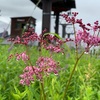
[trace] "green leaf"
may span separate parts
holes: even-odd
[[[43,36],[50,34],[52,34],[56,36],[58,38],[62,40],[62,38],[56,33],[45,33]]]
[[[72,100],[72,98],[68,96],[68,100]]]
[[[98,100],[100,100],[100,91],[98,91],[97,96],[98,96]]]
[[[92,95],[93,94],[92,87],[87,87],[86,90],[86,94],[88,97]]]
[[[1,95],[0,93],[0,100],[6,100],[6,97]]]
[[[12,93],[11,93],[15,100],[21,100],[21,98],[18,94]]]
[[[21,98],[24,98],[26,95],[28,91],[27,92],[27,88],[25,91],[20,94]]]
[[[14,88],[16,92],[16,93],[20,95],[21,94],[17,87],[15,85]]]

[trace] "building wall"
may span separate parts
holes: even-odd
[[[21,36],[22,32],[26,30],[29,26],[33,28],[33,26],[35,30],[36,23],[36,19],[35,19],[32,17],[17,17],[15,18],[11,18],[11,37]]]

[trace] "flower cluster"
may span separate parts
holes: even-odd
[[[54,35],[50,35],[49,34],[45,36],[45,39],[43,40],[43,46],[45,49],[51,51],[51,52],[59,53],[59,52],[63,52],[63,50],[64,49],[63,46],[62,46],[64,43],[66,43],[66,40],[62,40],[58,38],[55,36]],[[68,42],[68,41],[67,42]]]
[[[100,43],[100,39],[99,35],[100,31],[100,26],[98,21],[94,22],[94,25],[93,26],[89,23],[85,25],[84,23],[83,25],[82,19],[77,19],[76,17],[78,13],[75,12],[74,14],[73,12],[71,17],[66,14],[64,14],[60,15],[64,17],[63,18],[67,21],[66,22],[73,24],[75,28],[75,24],[78,24],[80,28],[80,30],[75,30],[75,44],[77,45],[81,43],[85,43],[86,45],[85,49],[87,53],[88,50],[89,52],[89,49],[93,46],[98,46]]]
[[[58,53],[63,51],[63,49],[58,46],[55,46],[51,44],[47,46],[45,46],[46,50],[48,50]]]
[[[61,14],[61,15],[66,21],[66,22],[74,24],[76,23],[76,16],[79,14],[76,12],[74,12],[72,13],[73,17],[72,15],[71,17],[66,14]]]
[[[29,30],[28,32],[24,32],[24,35],[23,33],[21,37],[17,36],[16,38],[11,38],[7,41],[13,41],[15,45],[16,44],[20,44],[29,45],[27,44],[31,41],[35,42],[33,41],[37,41],[38,37],[38,36],[35,32],[30,29]]]
[[[47,57],[39,57],[36,63],[36,64],[40,69],[41,67],[42,72],[44,72],[47,76],[48,74],[49,73],[54,72],[52,73],[57,74],[58,73],[57,69],[59,64],[51,58]]]
[[[74,30],[75,34],[75,39],[69,39],[67,38],[64,40],[61,39],[54,34],[52,35],[47,33],[46,35],[46,30],[42,31],[44,32],[38,36],[32,29],[30,29],[26,32],[20,37],[18,35],[15,39],[13,38],[12,37],[11,41],[14,41],[15,44],[20,44],[29,45],[27,44],[31,41],[37,41],[42,45],[39,45],[47,50],[50,50],[50,52],[55,52],[57,53],[62,52],[63,54],[63,49],[64,49],[62,45],[63,44],[70,41],[74,41],[77,49],[78,44],[83,43],[87,44],[84,46],[86,52],[88,52],[91,47],[94,46],[98,46],[100,43],[100,39],[99,35],[100,29],[99,23],[98,21],[94,22],[94,24],[93,26],[89,23],[85,25],[84,23],[83,25],[82,19],[78,19],[76,18],[78,13],[74,12],[76,13],[72,13],[72,16],[68,16],[67,14],[63,14],[61,15],[66,21],[67,22],[73,24],[74,29],[75,28],[75,24],[78,24],[80,28],[80,30]],[[42,81],[42,80],[45,74],[47,76],[51,73],[58,74],[58,72],[57,68],[59,67],[59,63],[58,63],[55,61],[50,57],[39,57],[37,61],[36,60],[36,64],[34,67],[31,63],[31,66],[27,66],[23,71],[23,73],[24,74],[20,75],[21,81],[20,79],[20,84],[26,85],[30,85],[30,83],[34,81],[36,77],[36,79]],[[16,54],[16,59],[18,60],[22,59],[25,63],[29,60],[29,56],[25,53],[27,52],[22,52],[24,53]],[[9,56],[9,59],[13,57],[11,56],[13,55]],[[93,33],[91,35],[91,31],[92,29]]]
[[[79,43],[82,41],[88,45],[89,46],[98,46],[100,42],[100,37],[94,35],[90,35],[90,33],[87,33],[89,32],[79,30],[78,32],[77,30],[76,37],[76,42]]]
[[[75,24],[79,24],[79,27],[83,29],[83,30],[86,29],[84,30],[88,30],[90,29],[86,27],[86,26],[82,21],[82,19],[78,19],[76,18],[78,14],[77,12],[72,12],[72,16],[68,16],[67,14],[61,14],[61,15],[66,21],[66,22],[70,23],[74,25]]]
[[[34,77],[38,80],[42,81],[42,80],[45,74],[46,75],[48,76],[50,73],[54,73],[56,75],[58,72],[57,67],[58,69],[59,64],[52,59],[53,58],[45,57],[39,57],[39,58],[36,63],[36,66],[28,66],[23,70],[23,74],[20,75],[21,81],[20,79],[20,84],[25,85],[30,85],[31,82],[34,82]]]
[[[65,40],[62,40],[58,38],[54,35],[48,34],[45,35],[44,31],[45,32],[47,31],[45,30],[42,32],[44,33],[39,35],[39,36],[34,32],[30,29],[29,30],[29,31],[24,33],[21,37],[17,36],[16,38],[10,38],[9,41],[13,41],[15,45],[16,44],[21,44],[26,45],[30,44],[28,43],[32,41],[33,44],[34,41],[38,41],[38,44],[39,42],[42,46],[43,47],[47,50],[49,50],[53,52],[60,53],[58,52],[63,52],[63,48],[60,46],[66,42],[69,42]]]
[[[30,81],[34,81],[33,75],[34,73],[34,69],[33,71],[34,66],[28,66],[23,70],[23,74],[21,76],[20,74],[21,81],[20,79],[20,84],[26,85],[24,84],[28,85],[32,82]]]
[[[26,63],[27,60],[29,60],[29,56],[25,53],[27,52],[25,52],[18,54],[17,52],[16,56],[16,60],[20,60],[21,59]]]
[[[96,35],[90,35],[88,32],[84,31],[80,31],[80,30],[76,33],[76,37],[75,42],[78,44],[82,42],[86,44],[85,50],[87,51],[85,52],[89,52],[89,49],[93,46],[98,46],[100,43],[100,37],[96,36],[98,35],[94,36]]]

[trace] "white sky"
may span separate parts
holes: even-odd
[[[11,17],[30,16],[34,16],[32,17],[36,18],[36,31],[37,33],[41,33],[42,14],[42,10],[41,10],[38,8],[37,7],[34,11],[35,5],[29,0],[0,0],[0,11],[1,9],[0,16],[1,14],[0,19],[0,21],[2,21],[8,24],[10,23],[10,19]],[[100,10],[99,12],[100,6],[100,0],[76,0],[76,9],[72,9],[72,11],[76,11],[80,13],[79,14],[78,17],[83,19],[84,22],[87,23],[89,22],[92,23],[97,20],[99,20],[100,22]],[[55,31],[53,30],[54,24],[53,25],[54,21],[55,20],[52,20],[51,31]],[[1,22],[0,26],[0,30],[2,27],[2,30],[4,25],[5,28],[6,24],[5,26],[3,22],[3,24]]]

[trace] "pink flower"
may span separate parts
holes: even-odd
[[[23,61],[29,60],[28,54],[27,56],[25,52],[24,51],[21,55]]]
[[[25,52],[18,54],[17,52],[16,57],[16,59],[18,60],[22,59],[25,63],[28,59],[29,61],[29,58],[27,54],[25,53],[27,52]]]
[[[46,57],[39,57],[39,58],[36,63],[36,65],[46,74],[54,72],[52,73],[54,73],[56,69],[56,72],[59,72],[57,71],[58,67],[58,63],[53,60],[52,58]]]
[[[100,43],[100,37],[96,34],[100,32],[100,26],[98,21],[94,22],[94,25],[92,25],[89,23],[85,25],[84,23],[83,25],[82,19],[77,19],[76,17],[78,13],[74,13],[76,12],[72,13],[72,15],[70,18],[68,15],[64,14],[62,14],[63,18],[67,21],[66,22],[74,24],[72,25],[78,24],[81,29],[78,31],[74,30],[76,31],[75,34],[75,44],[77,45],[82,42],[83,43],[85,43],[86,44],[85,49],[85,51],[89,51],[89,49],[93,46],[98,46]]]
[[[25,32],[24,35],[23,33],[21,37],[17,36],[18,37],[9,39],[9,41],[13,41],[15,44],[19,44],[28,45],[29,42],[32,41],[34,42],[35,41],[38,39],[38,35],[34,32],[33,33],[33,29],[29,28],[28,32]]]
[[[34,69],[33,71],[34,66],[28,66],[23,70],[23,74],[20,75],[21,81],[20,79],[20,84],[25,85],[30,85],[31,82],[34,81],[33,74],[34,76]]]
[[[91,34],[85,31],[81,31],[79,30],[76,34],[75,43],[79,44],[79,43],[83,42],[83,43],[87,44],[85,48],[86,52],[89,52],[89,49],[93,46],[98,46],[100,43],[100,36],[99,38],[96,34],[95,36],[93,35],[89,35]]]
[[[59,65],[58,64],[58,63],[51,58],[47,57],[39,57],[39,58],[36,63],[36,66],[28,66],[23,70],[23,74],[20,75],[21,81],[20,79],[20,84],[25,85],[30,85],[32,81],[33,83],[34,79],[35,76],[35,79],[42,81],[42,80],[45,74],[46,75],[48,76],[50,73],[54,73],[56,76],[58,74],[58,70],[57,70]]]
[[[44,75],[49,75],[50,73],[54,73],[56,76],[58,73],[58,69],[57,71],[58,67],[58,63],[55,62],[52,58],[46,57],[39,57],[39,58],[36,63],[36,66],[28,66],[23,70],[23,74],[20,75],[21,81],[20,79],[20,84],[25,85],[30,85],[32,81],[33,82],[34,81],[34,77],[38,80],[42,81]]]
[[[49,50],[57,53],[62,52],[62,48],[59,46],[55,46],[51,44],[47,46],[45,46],[46,50]]]

